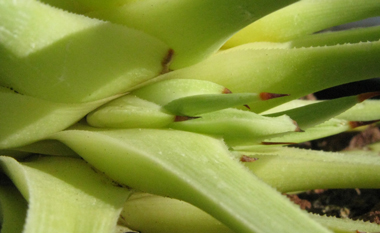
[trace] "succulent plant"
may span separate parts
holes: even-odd
[[[380,26],[333,32],[316,33],[334,26],[380,15],[379,0],[346,1],[340,0],[281,0],[184,0],[178,1],[156,0],[75,0],[0,0],[0,155],[1,180],[0,191],[2,233],[87,232],[208,232],[264,233],[283,232],[380,232],[380,227],[372,223],[309,214],[290,201],[282,194],[313,189],[340,188],[380,188],[380,148],[378,144],[370,145],[371,151],[342,152],[338,153],[308,150],[287,146],[354,130],[361,130],[380,119],[380,101],[370,99],[380,92],[366,93],[329,100],[301,100],[300,97],[342,84],[380,77]]]

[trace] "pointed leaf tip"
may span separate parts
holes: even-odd
[[[350,121],[348,122],[349,126],[353,129],[361,126],[367,125],[378,122],[379,121],[380,121],[380,120],[373,120],[375,121]]]
[[[267,100],[275,98],[277,98],[291,95],[289,94],[282,94],[270,93],[266,92],[262,92],[258,95],[260,95],[261,100]]]
[[[233,92],[227,88],[223,88],[225,89],[222,91],[222,94],[230,94]]]
[[[201,118],[200,117],[196,117],[182,116],[177,116],[179,115],[175,116],[175,118],[174,122],[178,122],[190,120],[195,119]]]
[[[241,162],[253,162],[258,160],[259,158],[250,157],[245,155],[242,155],[240,159]]]
[[[293,122],[293,123],[296,127],[295,132],[306,132],[300,128],[298,124],[294,119]]]
[[[358,100],[359,102],[363,102],[364,100],[372,98],[380,95],[380,91],[376,91],[378,92],[371,92],[360,94],[358,96]]]
[[[174,50],[173,49],[169,49],[166,56],[163,59],[161,63],[162,65],[162,69],[161,74],[164,74],[169,72],[170,71],[169,67],[173,59],[174,54]]]
[[[260,143],[263,145],[295,145],[299,143],[289,142],[264,142],[266,141]]]

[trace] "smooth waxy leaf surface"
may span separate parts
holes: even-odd
[[[16,1],[0,0],[0,7],[0,34],[0,85],[16,90],[20,93],[56,102],[86,102],[100,99],[124,92],[141,83],[160,74],[163,68],[161,62],[167,55],[169,47],[159,40],[139,31],[122,26],[74,14],[46,5],[34,0],[20,0]]]

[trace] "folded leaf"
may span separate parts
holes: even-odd
[[[0,149],[4,149],[23,146],[27,144],[35,142],[44,138],[51,134],[65,129],[79,120],[92,110],[110,100],[114,97],[86,103],[56,103],[17,93],[9,89],[0,86]]]
[[[64,157],[40,157],[24,162],[20,163],[12,158],[2,156],[0,159],[0,167],[12,180],[27,201],[29,205],[23,233],[43,233],[60,232],[81,233],[85,232],[114,233],[117,220],[124,202],[131,192],[128,189],[120,187],[102,174],[94,171],[87,163],[80,159]]]

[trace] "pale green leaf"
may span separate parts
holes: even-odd
[[[28,96],[17,93],[9,89],[0,86],[0,149],[6,149],[23,146],[35,142],[44,138],[51,134],[65,129],[79,120],[92,110],[115,97],[108,98],[96,101],[85,103],[57,103]]]
[[[168,196],[184,200],[204,210],[237,232],[292,232],[330,232],[311,220],[297,207],[292,204],[282,195],[251,174],[232,158],[226,147],[220,140],[197,134],[172,130],[137,129],[123,130],[100,130],[85,128],[88,130],[71,130],[58,133],[53,137],[66,144],[92,165],[116,181],[142,191]],[[277,224],[271,224],[274,218]]]
[[[228,88],[234,93],[258,93],[265,92],[291,94],[289,96],[256,103],[252,109],[255,112],[261,112],[291,100],[296,99],[311,93],[341,84],[372,78],[380,76],[380,66],[377,64],[380,59],[380,41],[361,43],[322,47],[287,49],[231,49],[218,53],[206,60],[190,67],[174,71],[158,77],[157,80],[168,79],[189,79],[189,78],[212,81]]]
[[[23,233],[43,233],[60,232],[81,233],[85,232],[114,233],[117,220],[124,202],[130,194],[129,190],[118,185],[102,174],[95,171],[85,162],[79,158],[57,157],[38,157],[21,163],[9,157],[1,156],[0,162],[1,169],[8,175],[28,202],[28,211]]]
[[[301,191],[313,189],[361,188],[372,189],[380,188],[380,176],[378,172],[380,168],[380,157],[358,152],[346,154],[347,153],[338,153],[281,147],[258,148],[254,151],[241,151],[235,155],[240,159],[242,155],[258,159],[251,162],[245,162],[244,165],[250,169],[253,173],[269,184],[282,192],[288,192]]]

